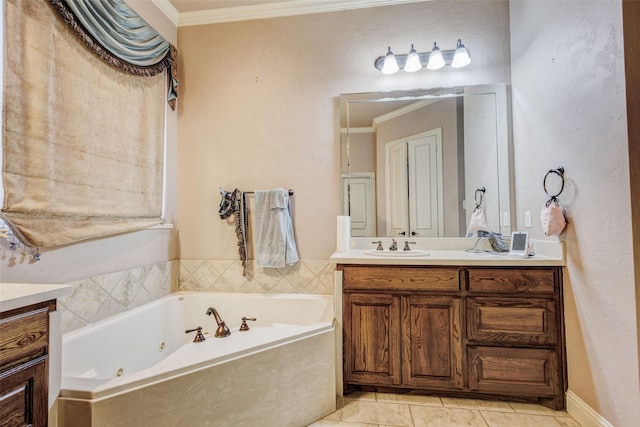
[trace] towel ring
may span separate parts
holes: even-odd
[[[564,169],[563,167],[559,167],[556,169],[552,169],[548,171],[545,175],[543,182],[543,187],[546,194],[553,199],[556,199],[562,192],[564,188],[565,183],[564,178]],[[561,179],[561,185],[560,189],[557,194],[553,195],[549,194],[546,183],[548,178],[550,174],[557,174]]]
[[[474,198],[475,200],[476,205],[476,209],[480,207],[483,201],[483,197],[486,191],[486,189],[485,187],[481,187],[477,189],[476,189]],[[479,197],[479,202],[478,199],[478,195]]]

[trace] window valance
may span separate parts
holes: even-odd
[[[5,0],[3,78],[2,177],[3,191],[0,217],[23,244],[32,248],[51,248],[85,240],[148,228],[162,222],[164,148],[164,129],[166,82],[164,73],[145,75],[125,73],[90,52],[67,23],[52,8],[49,1]],[[154,65],[147,65],[140,69],[150,71]],[[121,2],[110,0],[102,5]],[[164,66],[172,65],[168,59]]]
[[[166,70],[168,74],[168,82],[167,101],[173,110],[177,99],[177,49],[164,38],[122,0],[49,0],[65,21],[90,49],[111,65],[125,72],[141,76],[153,76]]]

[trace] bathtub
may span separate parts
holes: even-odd
[[[62,388],[58,402],[58,422],[60,427],[142,426],[304,426],[334,411],[336,394],[335,377],[335,338],[333,300],[331,296],[290,294],[273,295],[218,293],[179,292],[64,335],[62,346]],[[214,317],[204,315],[209,307],[214,307],[232,331],[230,336],[218,339],[213,336],[217,327]],[[206,341],[193,342],[196,332],[184,333],[201,325]],[[248,322],[250,331],[239,331],[242,316],[258,319]]]

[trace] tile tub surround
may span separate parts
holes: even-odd
[[[531,427],[581,427],[566,411],[557,411],[535,404],[440,397],[432,396],[374,393],[354,393],[338,399],[338,410],[308,427],[365,427],[388,426],[421,427],[431,426],[444,427],[457,427],[461,426],[476,427],[512,427],[516,426]]]
[[[131,309],[169,294],[177,290],[178,276],[178,261],[169,261],[152,265],[142,266],[127,270],[115,272],[67,283],[72,286],[72,293],[58,300],[58,309],[62,311],[62,322],[63,334],[78,328]]]
[[[63,334],[70,331],[139,306],[178,290],[187,291],[268,293],[302,293],[332,295],[333,291],[333,272],[335,268],[328,260],[303,260],[294,265],[276,269],[255,268],[253,260],[249,261],[247,276],[242,276],[242,264],[237,260],[175,260],[92,277],[68,283],[73,289],[71,294],[59,300],[59,307],[63,312]]]
[[[242,275],[242,266],[239,260],[229,260],[181,259],[180,266],[179,291],[231,292],[260,293],[297,293],[320,294],[328,295],[333,294],[333,273],[336,267],[327,260],[316,260],[308,259],[302,260],[294,265],[281,268],[256,268],[253,260],[249,260],[246,277]]]

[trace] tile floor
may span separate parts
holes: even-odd
[[[308,427],[479,427],[580,427],[580,425],[564,411],[557,411],[535,404],[501,402],[428,396],[387,394],[383,393],[354,393],[338,400],[340,409]]]

